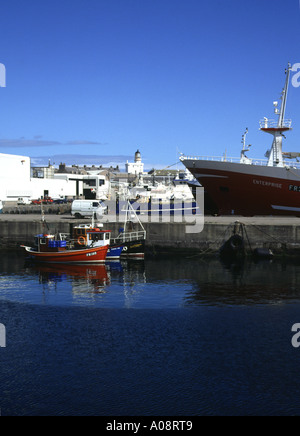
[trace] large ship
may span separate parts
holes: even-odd
[[[193,157],[182,156],[181,161],[204,188],[206,194],[215,213],[222,215],[241,215],[245,216],[264,215],[289,215],[300,216],[300,167],[296,159],[300,157],[300,153],[284,153],[282,149],[283,138],[292,128],[292,121],[285,118],[290,75],[292,68],[290,64],[286,70],[286,79],[281,98],[281,108],[278,102],[274,102],[275,112],[279,120],[272,120],[265,118],[260,123],[260,130],[273,136],[272,148],[266,154],[267,160],[250,159],[246,154],[251,147],[246,145],[246,136],[248,129],[243,137],[243,148],[239,159],[232,159],[225,156],[221,158]]]

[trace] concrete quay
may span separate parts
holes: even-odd
[[[146,245],[148,253],[153,255],[167,253],[191,255],[205,255],[216,254],[225,241],[232,236],[236,220],[243,224],[246,247],[249,252],[257,248],[264,248],[271,249],[275,255],[285,255],[300,256],[300,219],[295,217],[242,217],[232,216],[216,217],[206,216],[202,233],[186,233],[186,223],[143,223],[148,235]],[[32,245],[34,235],[47,231],[54,234],[59,233],[69,233],[71,224],[90,223],[90,220],[76,220],[69,215],[47,215],[46,219],[49,229],[43,227],[40,215],[16,215],[0,214],[0,249],[4,250],[8,248],[13,249],[19,248],[21,244]],[[117,236],[119,228],[123,227],[123,222],[104,222],[104,229],[110,229],[113,233],[113,237]],[[136,223],[135,230],[139,230]]]

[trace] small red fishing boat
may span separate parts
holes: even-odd
[[[109,250],[109,245],[103,241],[102,245],[98,244],[88,247],[80,245],[80,240],[76,241],[76,243],[68,246],[67,241],[63,240],[56,240],[54,235],[48,235],[42,234],[35,237],[35,248],[24,246],[22,246],[30,256],[34,260],[41,262],[58,263],[75,263],[79,264],[86,263],[100,263],[105,262],[108,250]],[[103,237],[105,237],[105,233],[103,231]]]

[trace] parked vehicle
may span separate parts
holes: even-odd
[[[75,200],[72,204],[71,214],[77,218],[91,217],[96,213],[100,215],[100,216],[106,213],[107,211],[107,207],[103,202],[96,200]]]
[[[30,199],[29,198],[25,198],[21,197],[22,198],[18,198],[17,205],[30,205],[31,203]]]
[[[53,204],[53,199],[50,197],[45,197],[41,200],[42,202],[42,204]]]
[[[43,199],[33,200],[32,200],[31,204],[38,204],[36,205],[45,204],[51,204],[53,203],[53,199],[50,197],[44,197]]]
[[[55,198],[57,199],[53,199],[53,203],[56,204],[66,204],[69,202],[64,198]]]

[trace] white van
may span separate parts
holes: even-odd
[[[91,217],[94,215],[93,214],[97,213],[97,215],[101,216],[106,213],[107,209],[107,205],[106,207],[101,201],[95,200],[75,200],[72,204],[71,214],[77,218]]]
[[[17,205],[29,205],[31,204],[31,200],[29,198],[25,198],[21,197],[22,198],[18,198]]]

